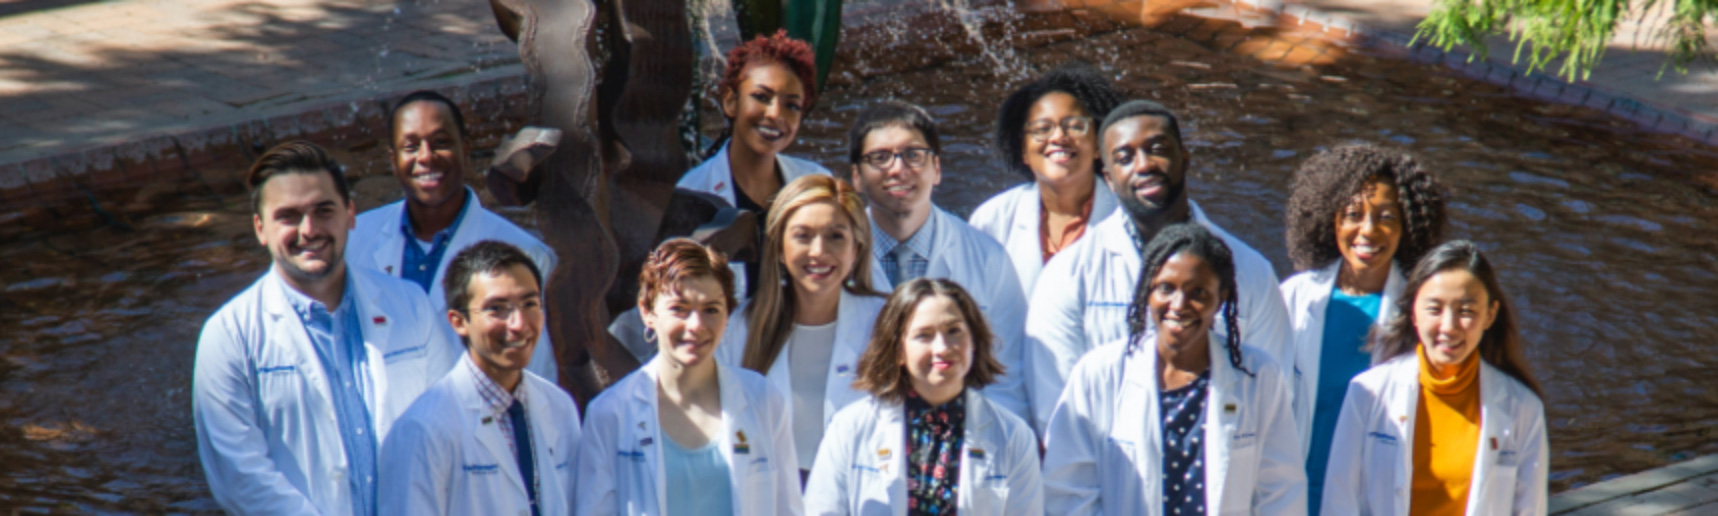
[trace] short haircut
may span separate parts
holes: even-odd
[[[396,102],[389,108],[386,118],[388,125],[388,143],[391,147],[397,134],[397,117],[400,110],[406,106],[416,102],[430,102],[442,104],[447,107],[451,115],[458,134],[462,140],[467,139],[467,133],[462,113],[456,103],[447,97],[433,90],[419,90],[409,93]]]
[[[508,270],[515,265],[522,265],[528,268],[541,293],[543,286],[542,275],[536,264],[528,255],[512,244],[494,240],[484,240],[461,250],[450,263],[443,279],[444,294],[447,308],[466,314],[472,295],[470,288],[470,280],[479,273],[493,274]]]
[[[738,89],[745,71],[756,65],[780,64],[790,69],[800,81],[804,89],[804,110],[809,111],[816,101],[818,88],[815,55],[807,42],[787,36],[786,29],[779,29],[774,35],[766,36],[760,34],[736,47],[727,54],[724,74],[718,85],[718,99],[725,98],[727,93]]]
[[[272,178],[278,175],[297,174],[314,174],[325,173],[331,178],[342,203],[351,203],[350,188],[344,174],[344,166],[337,162],[320,146],[304,140],[296,140],[277,145],[269,149],[260,156],[247,172],[246,181],[254,214],[261,215],[262,187]]]
[[[1123,120],[1143,116],[1151,116],[1166,119],[1167,133],[1173,136],[1177,142],[1183,142],[1177,117],[1170,109],[1157,102],[1146,100],[1131,100],[1113,109],[1102,121],[1097,131],[1099,151],[1100,155],[1104,154],[1103,135],[1110,126]]]
[[[1225,318],[1227,337],[1225,344],[1230,365],[1252,376],[1256,373],[1244,367],[1241,353],[1242,337],[1239,326],[1238,284],[1236,274],[1236,265],[1232,251],[1222,239],[1195,221],[1169,225],[1164,228],[1147,244],[1142,252],[1143,269],[1137,282],[1132,302],[1129,307],[1127,316],[1129,331],[1128,348],[1134,349],[1141,345],[1146,328],[1152,324],[1149,303],[1155,279],[1169,260],[1177,254],[1185,253],[1203,260],[1219,276],[1219,315]],[[1214,363],[1218,357],[1210,357]]]
[[[649,255],[639,275],[638,303],[643,309],[649,310],[658,296],[672,289],[677,282],[687,279],[706,277],[714,279],[721,287],[726,310],[730,314],[737,306],[735,287],[735,274],[728,264],[728,258],[719,251],[687,238],[673,238],[663,242]]]
[[[861,113],[850,130],[848,136],[850,148],[849,160],[851,164],[859,164],[862,158],[865,140],[872,131],[891,127],[901,127],[916,131],[920,134],[935,154],[941,154],[940,140],[934,119],[921,106],[898,100],[890,99],[883,101]]]
[[[1053,92],[1062,92],[1074,97],[1084,111],[1096,121],[1103,120],[1123,99],[1111,80],[1086,64],[1076,61],[1057,67],[1038,79],[1011,93],[1000,106],[994,133],[994,143],[998,158],[1004,168],[1029,181],[1035,181],[1035,175],[1023,160],[1026,119],[1033,105],[1042,97]],[[1094,159],[1094,174],[1102,176],[1101,152]]]
[[[1368,182],[1376,178],[1393,186],[1401,206],[1403,233],[1392,261],[1405,273],[1442,240],[1447,220],[1445,205],[1446,193],[1431,171],[1423,168],[1413,156],[1404,151],[1392,150],[1370,144],[1355,144],[1336,147],[1313,155],[1298,168],[1291,182],[1285,224],[1288,252],[1296,270],[1307,270],[1326,266],[1341,258],[1335,234],[1336,217]]]
[[[913,315],[920,303],[933,297],[945,297],[951,299],[962,313],[970,332],[973,359],[963,379],[964,387],[977,389],[989,384],[1005,373],[1005,368],[995,357],[995,338],[977,304],[968,292],[956,283],[945,279],[917,278],[904,283],[891,294],[875,322],[870,343],[859,359],[853,385],[855,389],[869,392],[878,399],[894,402],[901,402],[912,389],[910,376],[903,365],[903,345]]]

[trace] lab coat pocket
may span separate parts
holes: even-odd
[[[1256,488],[1261,448],[1257,435],[1252,433],[1242,433],[1231,437],[1228,449],[1228,462],[1225,466],[1226,476],[1219,510],[1220,514],[1251,514],[1253,497]]]
[[[303,399],[308,385],[304,378],[306,374],[306,363],[279,363],[268,365],[262,365],[256,368],[257,393],[270,420],[277,420],[284,415],[296,415],[299,411],[299,406]]]
[[[1398,493],[1399,475],[1403,467],[1402,444],[1397,437],[1384,431],[1374,431],[1368,433],[1362,444],[1363,459],[1365,466],[1360,482],[1361,486],[1369,486],[1363,492],[1366,500],[1365,507],[1380,509],[1397,507],[1395,501],[1397,496],[1406,496],[1406,492]],[[1333,443],[1333,446],[1340,446],[1344,443]]]
[[[735,493],[735,497],[743,501],[742,506],[747,508],[749,512],[755,512],[761,514],[772,514],[774,508],[773,504],[778,495],[774,481],[776,477],[776,467],[768,456],[750,457],[746,455],[734,455],[732,460],[745,461],[741,470],[744,475],[743,480],[739,483],[742,493]]]
[[[389,366],[393,366],[413,360],[422,359],[428,355],[428,344],[400,348],[388,351],[383,356],[384,362]]]

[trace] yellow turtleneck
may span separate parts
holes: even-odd
[[[1480,439],[1481,403],[1479,381],[1480,359],[1477,351],[1450,371],[1443,371],[1429,363],[1423,345],[1418,348],[1420,393],[1414,430],[1412,491],[1410,513],[1417,516],[1434,515],[1464,515]]]

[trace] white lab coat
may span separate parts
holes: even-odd
[[[1041,196],[1037,182],[1028,182],[998,193],[975,209],[969,219],[970,225],[1001,243],[1007,251],[1026,296],[1031,296],[1037,278],[1043,266],[1041,236]],[[1092,211],[1086,222],[1086,235],[1090,235],[1095,227],[1115,211],[1118,205],[1116,196],[1104,183],[1101,176],[1095,185]]]
[[[819,456],[806,488],[807,514],[818,516],[905,516],[907,512],[907,454],[903,404],[870,398],[844,408],[833,421],[818,452]],[[1044,515],[1037,440],[1028,423],[973,389],[966,390],[966,416],[957,486],[957,510],[958,514],[1024,516]]]
[[[378,499],[379,515],[530,515],[529,497],[514,453],[500,423],[507,413],[494,411],[478,391],[478,380],[466,356],[417,400],[395,424],[381,449],[380,462],[390,465],[390,474],[381,479]],[[580,438],[579,413],[572,399],[554,383],[525,370],[521,383],[534,458],[539,514],[543,516],[571,515],[574,484],[573,458]]]
[[[669,495],[661,451],[667,436],[661,432],[658,417],[658,356],[599,395],[590,405],[576,462],[579,481],[575,497],[575,515],[664,515]],[[801,515],[803,508],[787,398],[757,373],[717,363],[723,425],[719,448],[728,466],[734,516]]]
[[[834,346],[827,375],[823,413],[825,429],[837,412],[847,405],[867,397],[868,393],[852,388],[859,357],[869,345],[874,323],[887,299],[882,297],[853,294],[843,289],[837,316]],[[724,345],[717,347],[716,356],[720,362],[734,368],[742,368],[746,344],[749,334],[746,315],[750,302],[746,302],[731,315],[722,341]],[[790,349],[785,344],[765,376],[782,393],[790,398],[793,392],[789,362]],[[790,403],[788,410],[791,422],[792,407]]]
[[[1321,509],[1325,514],[1358,515],[1409,515],[1414,437],[1420,390],[1418,356],[1412,353],[1379,364],[1357,376],[1350,384],[1334,434],[1334,442],[1347,444],[1332,447],[1326,474]],[[1528,387],[1482,360],[1479,381],[1481,404],[1480,444],[1467,499],[1466,515],[1545,515],[1547,510],[1549,456],[1543,402]]]
[[[447,304],[443,281],[449,266],[461,250],[484,240],[497,240],[516,246],[534,261],[546,282],[557,262],[556,255],[547,245],[503,217],[483,208],[475,193],[466,188],[466,213],[455,230],[432,282],[428,297],[432,307],[430,319],[445,335],[452,347],[443,354],[444,361],[436,379],[465,353],[461,340],[446,320]],[[370,210],[359,215],[350,239],[346,256],[349,266],[379,271],[400,278],[406,236],[400,231],[399,222],[406,203],[402,200]],[[558,381],[556,360],[548,331],[543,331],[527,369],[543,378]],[[418,245],[414,238],[410,245]]]
[[[1328,305],[1342,262],[1338,260],[1327,267],[1301,272],[1284,281],[1281,287],[1290,318],[1293,335],[1293,398],[1295,419],[1302,438],[1303,453],[1309,452],[1310,447],[1313,415],[1316,408],[1325,320]],[[1396,300],[1400,298],[1405,281],[1396,265],[1392,264],[1383,293],[1375,325],[1383,325],[1394,313]]]
[[[1054,257],[1045,268],[1038,281],[1048,288],[1034,289],[1026,325],[1031,401],[1041,433],[1060,394],[1070,370],[1088,351],[1103,343],[1125,339],[1128,335],[1127,316],[1144,263],[1126,227],[1128,214],[1118,210],[1090,233]],[[1257,251],[1211,222],[1197,205],[1190,202],[1191,218],[1223,240],[1234,255],[1242,339],[1267,353],[1280,364],[1289,355],[1290,337],[1288,317],[1271,263]],[[1219,336],[1226,334],[1225,318],[1220,314],[1214,332]],[[1148,326],[1146,343],[1156,330]]]
[[[1122,340],[1090,352],[1075,368],[1050,424],[1044,470],[1047,514],[1077,515],[1159,515],[1162,510],[1163,450],[1155,344],[1146,341],[1131,352]],[[1255,376],[1232,367],[1222,340],[1212,336],[1210,377],[1204,415],[1203,449],[1206,514],[1305,515],[1307,510],[1304,464],[1288,400],[1288,382],[1274,359],[1250,346],[1243,346],[1243,363]]]
[[[737,206],[735,191],[737,187],[733,179],[728,156],[731,139],[717,154],[690,170],[681,177],[676,187],[716,195],[727,201],[730,206]],[[778,153],[776,163],[784,186],[801,177],[814,174],[832,176],[828,170],[814,162]],[[748,289],[746,276],[741,262],[731,262],[730,266],[735,274],[735,290],[743,298]],[[770,199],[753,199],[766,206]],[[761,221],[768,215],[760,212],[757,217]]]
[[[329,378],[301,320],[289,302],[284,280],[272,269],[213,314],[203,328],[196,351],[193,385],[193,413],[199,454],[213,497],[227,512],[239,514],[351,514],[353,494],[347,477],[348,465],[335,411]],[[348,267],[346,276],[358,313],[373,393],[367,402],[372,421],[371,432],[381,443],[394,421],[444,370],[435,368],[434,350],[449,347],[442,334],[431,330],[429,303],[418,286],[371,271]],[[380,461],[378,475],[385,478],[391,465]]]
[[[1026,390],[1024,328],[1026,309],[1025,298],[1011,263],[1003,248],[991,237],[974,229],[956,216],[934,206],[930,216],[936,218],[937,229],[932,244],[932,252],[925,277],[947,279],[959,284],[973,297],[994,335],[994,355],[1006,370],[1006,374],[995,378],[996,382],[983,388],[987,397],[1023,418],[1031,418]],[[873,285],[883,292],[893,291],[893,286],[879,260],[873,260]]]

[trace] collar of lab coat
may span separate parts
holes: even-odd
[[[1031,250],[1035,253],[1041,253],[1040,231],[1042,202],[1040,187],[1036,182],[1032,182],[1022,191],[1021,206],[1014,210],[1012,223],[1014,227],[1013,231],[1025,235],[1031,235],[1032,238],[1012,240],[1035,244]],[[1088,230],[1105,220],[1118,206],[1117,196],[1099,176],[1094,185],[1092,213],[1086,222]]]
[[[1480,443],[1477,449],[1468,495],[1467,514],[1489,513],[1499,508],[1480,508],[1482,501],[1488,499],[1485,480],[1493,464],[1486,458],[1496,450],[1488,449],[1488,442],[1512,442],[1515,437],[1514,416],[1517,404],[1510,395],[1507,383],[1515,381],[1498,369],[1481,359],[1481,368],[1479,382],[1481,405]],[[1387,424],[1391,425],[1405,445],[1399,446],[1398,473],[1399,487],[1410,488],[1406,484],[1412,477],[1412,464],[1420,388],[1418,380],[1419,364],[1416,354],[1410,353],[1392,359],[1378,366],[1389,368],[1391,390],[1386,395]],[[1407,513],[1408,496],[1397,499],[1400,513]]]
[[[855,294],[843,288],[836,323],[834,348],[831,355],[825,392],[824,419],[826,427],[843,404],[836,404],[837,395],[851,394],[853,390],[850,385],[856,373],[858,358],[869,344],[873,324],[885,301],[883,297]],[[731,315],[723,343],[717,350],[717,356],[732,367],[741,367],[749,334],[747,311],[751,310],[749,300]],[[793,393],[788,355],[789,350],[785,346],[763,376],[784,393]]]
[[[509,447],[502,432],[499,418],[507,417],[505,413],[493,413],[490,406],[478,391],[475,368],[466,363],[472,360],[467,352],[450,374],[454,394],[460,403],[469,435],[473,435],[491,454],[501,470],[506,474],[522,498],[528,495],[514,454]],[[555,424],[548,424],[552,408],[547,403],[547,393],[540,392],[531,380],[533,373],[524,370],[518,389],[526,390],[524,397],[534,455],[542,457],[545,446],[560,442],[560,430]],[[540,478],[544,465],[539,459],[538,468]]]
[[[1229,443],[1234,437],[1241,411],[1249,407],[1234,394],[1240,391],[1239,383],[1245,373],[1235,369],[1229,360],[1225,342],[1213,335],[1208,338],[1211,356],[1209,369],[1211,373],[1204,413],[1204,453],[1205,503],[1208,513],[1217,515],[1227,476]],[[1117,430],[1111,433],[1145,444],[1147,453],[1160,453],[1162,438],[1160,424],[1159,390],[1156,374],[1157,355],[1154,342],[1141,342],[1138,347],[1129,351],[1124,358],[1126,362],[1122,392],[1115,399],[1121,404],[1143,403],[1145,407],[1145,418],[1128,417],[1125,411],[1116,411],[1118,417],[1113,422]],[[1163,472],[1152,469],[1161,467],[1160,461],[1141,461],[1136,466],[1141,479],[1160,479]],[[1148,481],[1146,500],[1154,500],[1162,488],[1160,484]],[[1124,341],[1110,345],[1126,345]],[[1256,363],[1247,366],[1257,369]]]
[[[390,427],[392,422],[390,415],[375,409],[387,399],[388,387],[384,349],[379,343],[393,342],[399,324],[389,318],[380,301],[382,288],[371,274],[377,274],[347,265],[344,270],[348,289],[352,289],[351,297],[357,304],[357,313],[366,352],[372,388],[372,435],[384,435],[383,430]],[[271,345],[296,347],[301,356],[314,357],[318,356],[291,303],[286,290],[291,288],[280,275],[277,266],[272,266],[260,285],[261,304],[271,324],[297,327],[298,331],[271,331],[266,334]],[[306,360],[303,366],[306,373],[305,381],[323,402],[332,406],[332,394],[324,366],[320,360]]]
[[[442,282],[447,264],[463,249],[486,237],[489,232],[484,230],[485,222],[490,214],[481,204],[474,191],[467,186],[465,201],[465,214],[455,228],[441,263],[435,265],[438,269],[433,279],[429,293],[433,306],[441,306],[446,302]],[[376,270],[389,271],[389,275],[396,275],[403,266],[402,257],[405,245],[417,243],[406,241],[406,237],[399,229],[399,225],[393,222],[404,216],[406,201],[402,200],[376,209],[383,223],[376,226],[375,233],[360,237],[373,239],[380,244],[375,246],[369,258]]]
[[[733,449],[739,433],[743,432],[750,436],[765,436],[763,430],[750,408],[750,400],[737,378],[738,373],[727,365],[716,360],[716,374],[724,426],[717,437],[722,442],[717,446],[730,470],[729,478],[734,514],[744,514],[744,501],[746,494],[741,491],[743,476],[750,464],[735,460]],[[635,382],[630,386],[631,407],[629,417],[637,421],[627,427],[632,433],[630,442],[643,442],[647,439],[656,444],[640,447],[648,466],[654,470],[656,501],[659,511],[666,511],[666,473],[660,450],[669,437],[661,432],[658,416],[658,388],[660,362],[666,359],[660,353],[639,369],[647,381]],[[748,437],[747,444],[762,447],[768,444]],[[715,361],[714,355],[708,359]]]
[[[1100,224],[1099,230],[1111,236],[1100,240],[1100,244],[1108,251],[1119,255],[1136,257],[1140,256],[1140,252],[1133,242],[1132,237],[1128,233],[1127,226],[1130,222],[1129,216],[1125,209],[1118,209]],[[1226,235],[1209,220],[1206,215],[1195,201],[1188,199],[1191,220],[1204,227],[1211,230],[1220,237]]]
[[[985,450],[987,454],[1006,454],[1008,444],[1001,435],[989,431],[1002,416],[998,412],[998,407],[988,402],[976,388],[964,389],[966,419],[964,424],[958,487],[957,512],[967,513],[972,510],[971,491],[979,486],[978,479],[983,478],[989,470],[975,463],[970,451],[974,449]],[[879,468],[889,475],[891,497],[905,501],[908,496],[905,479],[908,452],[905,434],[905,407],[903,402],[887,402],[871,397],[869,409],[878,417],[868,442],[860,451],[863,457],[879,457]],[[896,515],[906,515],[906,505],[898,504],[893,508]]]
[[[1285,296],[1299,305],[1299,310],[1291,315],[1295,353],[1293,367],[1295,382],[1294,411],[1303,442],[1303,453],[1310,449],[1312,412],[1315,408],[1326,312],[1342,262],[1339,258],[1329,266],[1308,271],[1305,280],[1288,282]],[[1375,323],[1382,326],[1393,315],[1396,301],[1401,296],[1405,281],[1397,264],[1392,263]],[[1375,348],[1372,361],[1375,365],[1380,359]]]
[[[955,262],[971,247],[962,241],[968,237],[967,231],[976,232],[964,221],[933,204],[929,216],[918,231],[923,231],[935,225],[936,229],[930,246],[934,253],[927,257],[928,264],[925,277],[951,277],[956,266]],[[872,283],[880,292],[891,292],[894,286],[890,280],[880,260],[873,256],[871,262]],[[872,219],[875,228],[874,217],[871,209],[867,208],[867,213]]]
[[[734,183],[728,157],[729,146],[733,143],[731,139],[723,145],[718,153],[687,172],[678,182],[676,187],[713,194],[722,198],[732,206],[737,206],[735,192],[737,187]],[[784,186],[801,177],[812,174],[831,175],[825,168],[812,162],[777,153],[776,158],[777,167],[781,174]]]

